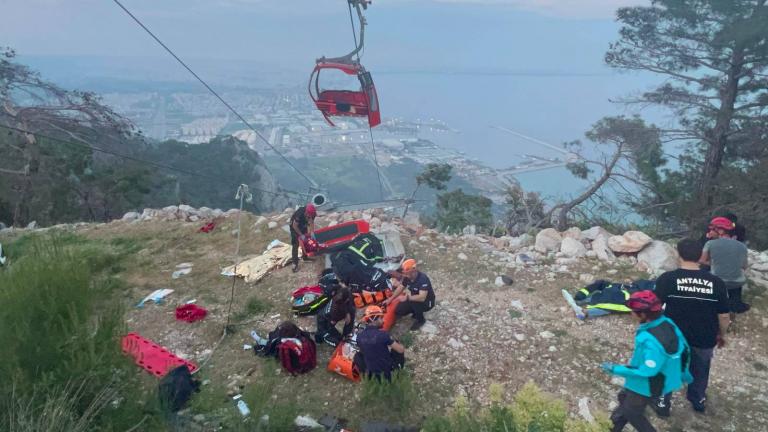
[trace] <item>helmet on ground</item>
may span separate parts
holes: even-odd
[[[305,208],[305,215],[308,217],[314,217],[318,214],[317,213],[316,207],[312,204],[307,204]]]
[[[334,273],[330,273],[322,276],[319,281],[318,284],[323,290],[326,295],[332,298],[341,287],[338,280]]]
[[[658,312],[662,310],[662,303],[653,291],[647,290],[639,291],[632,294],[625,304],[628,308],[635,312]]]
[[[384,315],[384,310],[379,306],[372,305],[367,307],[362,318],[363,322],[369,323],[378,318],[382,318]]]
[[[732,230],[735,228],[735,224],[730,220],[724,217],[716,217],[711,220],[709,225],[710,229],[714,228],[726,230]]]

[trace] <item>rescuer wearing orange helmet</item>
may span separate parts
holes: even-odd
[[[430,280],[427,275],[417,269],[417,265],[415,259],[406,259],[401,266],[401,272],[404,277],[402,283],[393,277],[392,282],[395,290],[392,296],[383,303],[387,305],[399,296],[400,302],[397,304],[395,313],[399,317],[412,314],[415,320],[410,330],[418,330],[426,322],[424,313],[432,309],[435,304],[435,294]],[[405,291],[404,295],[400,295]]]
[[[392,370],[401,369],[404,365],[405,359],[404,355],[405,349],[403,345],[391,338],[388,332],[381,328],[383,324],[384,310],[378,306],[367,306],[362,321],[367,324],[365,328],[357,334],[356,341],[362,357],[361,368],[369,378],[375,378],[379,380],[383,377],[390,382]]]

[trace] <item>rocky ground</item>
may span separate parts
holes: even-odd
[[[474,234],[470,226],[459,236],[446,235],[422,227],[412,221],[403,222],[379,211],[321,214],[318,226],[362,217],[369,220],[374,230],[399,230],[407,251],[431,278],[438,298],[436,308],[427,315],[429,323],[418,332],[409,333],[410,318],[393,328],[394,335],[408,341],[408,366],[414,373],[418,409],[401,420],[417,424],[421,416],[446,410],[458,394],[481,404],[487,402],[490,383],[502,383],[510,396],[528,380],[565,401],[574,417],[611,410],[619,385],[597,367],[603,361],[626,362],[631,353],[634,324],[628,316],[616,315],[580,321],[562,299],[561,288],[575,289],[598,278],[622,281],[648,277],[675,266],[674,247],[635,231],[616,236],[598,227],[583,231],[574,228],[562,233],[549,229],[532,236],[493,238]],[[276,270],[255,285],[235,284],[232,322],[246,324],[221,339],[229,308],[231,280],[220,275],[220,270],[234,261],[238,213],[181,206],[126,215],[125,219],[107,224],[82,224],[57,227],[108,241],[136,241],[137,253],[130,259],[123,276],[129,288],[119,300],[125,304],[128,329],[137,332],[198,363],[212,403],[234,409],[226,394],[246,393],[268,375],[276,378],[273,400],[292,398],[312,416],[328,413],[353,419],[369,414],[350,401],[359,398],[360,386],[328,373],[323,367],[332,349],[320,346],[317,371],[295,378],[276,373],[276,366],[242,349],[251,328],[265,334],[281,320],[291,318],[287,297],[293,288],[314,283],[323,264],[306,262],[295,275],[288,268]],[[754,308],[738,318],[725,348],[716,352],[712,373],[709,412],[696,416],[680,396],[669,420],[652,419],[660,431],[768,431],[768,341],[766,337],[768,298],[768,253],[751,251],[750,283],[746,296]],[[268,216],[241,215],[241,256],[261,253],[272,239],[288,240],[286,225],[290,211]],[[174,320],[173,307],[193,298],[210,312],[204,321],[188,325]],[[159,287],[176,290],[163,304],[134,307],[141,298]],[[216,416],[194,413],[198,430],[215,430]],[[192,272],[173,280],[171,276],[180,263],[192,263]],[[0,243],[33,230],[0,230]],[[217,227],[210,235],[197,232],[203,221],[216,220]],[[300,318],[300,324],[313,330],[313,318]],[[146,375],[148,387],[155,380]]]

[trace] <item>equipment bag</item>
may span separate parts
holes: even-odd
[[[328,301],[330,297],[326,295],[322,287],[318,285],[314,286],[308,286],[299,288],[292,293],[291,304],[291,309],[293,313],[299,316],[307,316],[316,314]]]
[[[302,334],[299,338],[283,338],[278,346],[278,359],[285,370],[292,375],[302,374],[310,371],[316,367],[316,346],[314,341],[310,338]]]
[[[349,341],[345,341],[338,344],[328,364],[327,369],[330,372],[336,373],[354,382],[359,382],[361,378],[360,370],[354,360],[359,350],[355,344]]]
[[[193,393],[199,391],[200,383],[197,379],[193,379],[188,367],[185,365],[181,365],[170,371],[160,382],[158,387],[158,391],[161,407],[168,412],[176,412],[182,409],[190,399]]]

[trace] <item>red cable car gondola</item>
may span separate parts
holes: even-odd
[[[310,96],[317,107],[331,126],[335,126],[329,117],[340,116],[367,117],[369,126],[374,127],[381,123],[381,119],[377,94],[371,74],[359,63],[359,55],[357,60],[352,58],[363,49],[365,21],[361,7],[365,9],[370,1],[364,0],[348,0],[350,7],[354,4],[360,23],[360,34],[359,45],[356,38],[356,48],[350,53],[342,57],[329,59],[324,57],[317,60],[316,65],[310,77],[308,88]],[[334,90],[320,89],[320,76],[323,69],[337,70],[349,75],[356,75],[360,83],[360,90]]]
[[[318,61],[310,78],[309,89],[310,96],[317,107],[330,125],[334,126],[330,116],[346,116],[367,117],[369,126],[374,127],[381,123],[377,94],[371,75],[362,65],[354,63],[349,64]],[[339,70],[349,75],[356,75],[360,83],[360,91],[342,90],[324,90],[319,87],[320,73],[324,69],[332,69]]]

